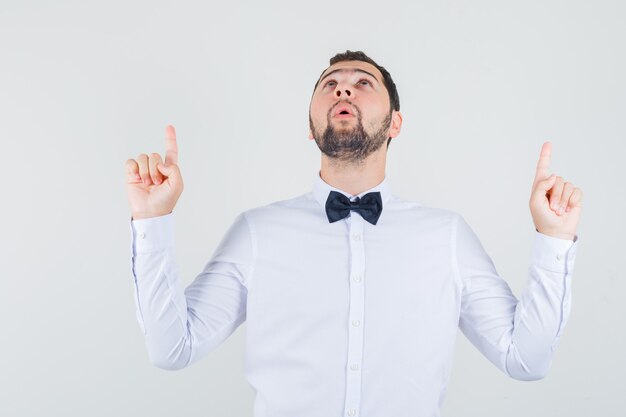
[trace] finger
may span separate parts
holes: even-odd
[[[163,179],[163,176],[157,168],[157,163],[162,163],[162,159],[160,154],[156,153],[152,153],[149,158],[149,170],[151,178],[153,183],[157,185],[161,183]]]
[[[133,159],[128,159],[125,164],[125,166],[127,174],[127,182],[130,183],[141,183],[141,178],[139,174],[139,168],[137,162]]]
[[[534,181],[535,185],[538,181],[541,181],[549,177],[549,170],[551,158],[552,146],[550,142],[545,142],[542,146],[539,159],[537,164],[535,177]]]
[[[562,177],[558,176],[557,175],[556,180],[554,185],[550,191],[550,206],[553,211],[557,212],[559,207],[563,190],[564,181]]]
[[[583,194],[581,189],[579,188],[574,188],[574,189],[571,196],[570,197],[568,205],[566,211],[567,212],[571,211],[572,208],[576,207],[581,208],[582,206]]]
[[[173,164],[178,164],[178,149],[176,137],[176,133],[174,127],[171,125],[166,125],[166,150],[165,163],[166,165]]]
[[[148,155],[144,154],[140,154],[136,159],[138,164],[139,169],[139,173],[143,183],[149,186],[152,182],[149,173],[149,169],[148,162],[149,160]]]
[[[565,182],[563,185],[563,189],[561,197],[558,208],[557,214],[562,215],[565,211],[567,207],[568,203],[569,200],[573,192],[574,188],[573,184],[569,182]]]

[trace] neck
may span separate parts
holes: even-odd
[[[374,187],[382,182],[385,177],[386,151],[386,147],[384,144],[380,149],[370,155],[364,160],[358,164],[339,161],[334,158],[330,158],[323,154],[322,155],[320,175],[323,181],[335,188],[339,189],[353,195],[357,195]]]

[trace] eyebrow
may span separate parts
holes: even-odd
[[[322,78],[319,80],[318,85],[322,83],[323,80],[332,74],[336,72],[344,72],[348,71],[353,72],[361,72],[366,74],[370,76],[375,80],[378,82],[380,81],[371,73],[367,71],[357,68],[338,68],[328,73]]]

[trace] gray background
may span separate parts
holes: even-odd
[[[190,283],[209,258],[224,233],[239,211],[309,192],[320,163],[317,145],[307,139],[309,98],[315,81],[334,53],[362,49],[390,70],[399,88],[404,124],[402,134],[391,143],[387,175],[397,196],[460,212],[478,235],[502,275],[518,296],[525,283],[534,229],[527,203],[541,143],[553,141],[553,171],[582,188],[585,195],[578,256],[573,283],[573,311],[548,377],[535,383],[510,380],[494,367],[459,333],[454,368],[442,416],[619,416],[626,410],[625,384],[624,275],[617,267],[623,259],[626,207],[623,169],[626,100],[625,5],[618,1],[538,1],[302,2],[104,2],[82,1],[31,2],[2,0],[0,7],[0,112],[2,143],[2,185],[0,261],[0,416],[251,416],[253,395],[243,376],[245,323],[221,346],[193,367],[173,373],[150,365],[135,316],[130,261],[129,209],[125,192],[124,162],[142,152],[164,152],[164,127],[171,122],[177,129],[185,189],[176,208],[176,252],[184,284]]]

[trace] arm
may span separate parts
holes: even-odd
[[[476,236],[462,217],[458,217],[455,226],[455,256],[459,278],[463,284],[459,325],[465,335],[489,360],[510,377],[521,380],[534,380],[542,378],[547,374],[557,343],[569,316],[571,297],[571,281],[578,241],[559,239],[535,232],[527,283],[519,301],[512,293],[507,283],[498,274],[492,262]]]
[[[137,318],[144,335],[150,359],[157,367],[173,370],[183,368],[199,360],[224,341],[245,320],[247,291],[246,286],[252,270],[252,244],[250,231],[243,212],[235,220],[219,244],[211,259],[188,287],[183,291],[179,277],[178,268],[174,257],[173,214],[131,221],[132,245],[132,269],[134,281]]]
[[[501,370],[516,379],[532,380],[544,377],[549,368],[554,350],[570,313],[571,291],[571,280],[578,240],[576,233],[582,206],[582,191],[555,175],[548,175],[552,148],[551,142],[545,142],[542,147],[532,188],[529,204],[536,230],[527,284],[519,301],[514,297],[505,281],[499,277],[493,264],[473,232],[462,218],[457,219],[453,254],[456,258],[457,272],[463,284],[460,318],[460,327],[474,345]]]
[[[131,209],[132,260],[137,318],[144,334],[150,359],[156,366],[167,369],[179,369],[190,365],[219,345],[245,320],[245,310],[247,294],[246,284],[251,273],[252,257],[251,235],[244,214],[240,215],[225,235],[210,261],[190,286],[182,290],[174,254],[173,223],[173,209],[183,189],[183,181],[178,165],[178,144],[174,127],[169,124],[166,128],[166,154],[164,164],[159,153],[143,154],[126,162],[127,192]]]

